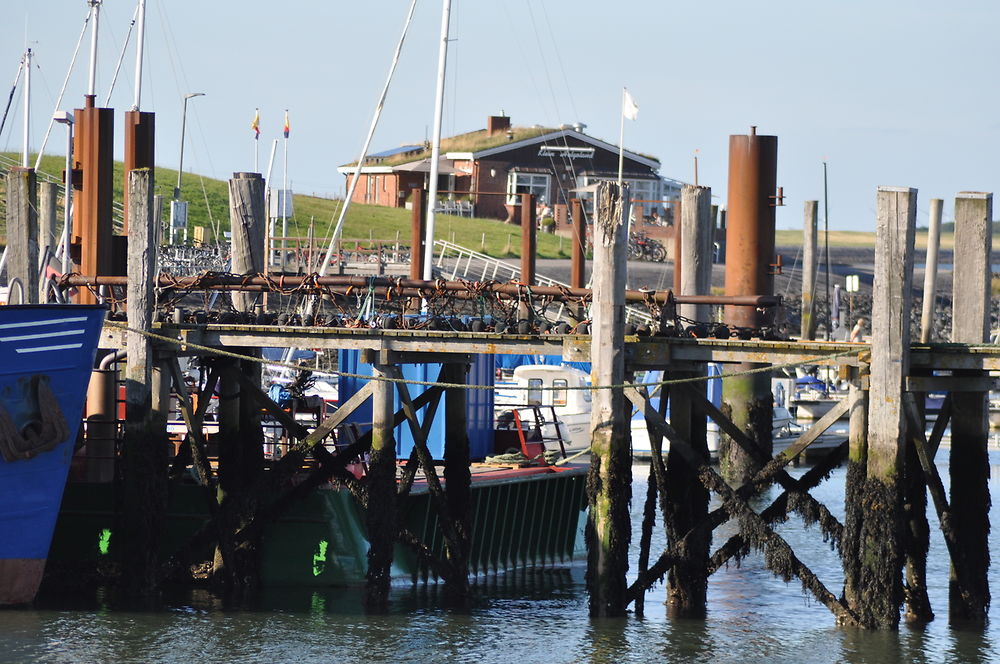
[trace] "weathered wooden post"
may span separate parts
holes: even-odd
[[[933,335],[938,259],[943,201],[939,199],[930,199],[928,235],[926,252],[921,319],[921,328],[920,341],[925,344],[931,342]]]
[[[13,285],[16,279],[21,289],[20,303],[37,303],[39,294],[38,275],[38,207],[36,176],[35,169],[16,167],[11,169],[6,178],[7,196],[7,264],[8,282],[12,287],[8,297],[15,297]]]
[[[817,224],[818,212],[818,201],[805,201],[804,210],[804,231],[802,271],[801,313],[800,340],[811,340],[815,338],[815,291],[818,266],[817,248],[818,238]]]
[[[857,607],[862,600],[864,592],[861,575],[861,546],[864,491],[867,473],[868,427],[868,392],[862,388],[862,381],[870,374],[868,365],[862,364],[852,378],[849,388],[849,451],[845,487],[845,520],[840,549],[844,572],[844,599],[848,607]]]
[[[589,509],[586,537],[588,553],[587,581],[591,616],[618,616],[626,614],[626,577],[631,529],[629,510],[631,495],[631,435],[629,423],[630,408],[620,387],[625,378],[624,325],[627,233],[629,213],[629,187],[602,181],[596,192],[596,212],[593,229],[593,323],[591,353],[593,385],[607,388],[594,390],[592,405],[592,456],[587,484]]]
[[[374,381],[372,393],[373,421],[368,472],[368,501],[366,513],[366,520],[369,544],[367,579],[364,602],[367,611],[375,613],[387,612],[394,544],[396,533],[396,453],[394,437],[394,384],[383,379],[397,376],[392,367],[374,363],[373,368]]]
[[[145,168],[129,172],[128,208],[131,221],[128,260],[127,313],[129,327],[139,331],[127,333],[126,344],[125,397],[126,417],[123,449],[124,505],[123,561],[128,588],[137,595],[150,595],[157,586],[157,568],[160,537],[166,512],[167,446],[166,428],[167,414],[164,404],[154,397],[154,351],[150,338],[143,335],[142,331],[151,331],[155,306],[154,288],[158,236],[152,208],[152,170]]]
[[[264,271],[264,234],[267,221],[264,205],[264,184],[262,176],[257,173],[235,173],[229,184],[230,208],[230,218],[232,234],[232,270],[235,274],[254,275]],[[253,308],[255,296],[253,294],[234,291],[232,295],[233,305],[237,311],[248,312]]]
[[[681,232],[681,247],[679,265],[681,278],[679,292],[684,295],[708,295],[711,291],[712,250],[714,229],[711,220],[711,191],[709,187],[686,185],[682,188],[681,218],[679,225]],[[669,543],[678,542],[707,516],[709,493],[698,479],[695,469],[675,450],[667,456],[665,491],[669,511],[664,518]],[[682,561],[667,571],[667,600],[668,614],[673,617],[702,617],[706,614],[709,547],[712,533],[699,531],[699,535],[691,539]],[[704,414],[694,411],[691,392],[680,388],[670,392],[670,422],[679,436],[689,441],[693,449],[707,462],[708,456],[706,420]],[[679,305],[680,316],[706,323],[710,316],[710,305]],[[694,368],[670,372],[670,377],[676,379],[693,378],[705,374],[704,364],[696,364]],[[693,385],[693,391],[704,397],[707,384],[700,382]]]
[[[902,509],[902,487],[906,430],[903,407],[904,381],[909,372],[910,313],[917,193],[914,188],[878,187],[877,202],[875,272],[878,276],[874,284],[866,474],[861,487],[847,487],[848,496],[855,496],[861,502],[848,505],[848,510],[859,510],[860,534],[858,543],[856,611],[863,625],[870,628],[893,629],[898,627],[902,598],[902,580],[904,521]]]
[[[952,392],[951,447],[949,466],[951,481],[951,510],[955,539],[964,559],[969,587],[963,587],[953,565],[949,588],[949,616],[953,623],[985,623],[990,600],[988,574],[990,558],[988,537],[990,529],[989,513],[991,502],[988,484],[990,473],[988,454],[989,429],[988,418],[988,391]],[[960,192],[955,201],[955,245],[954,250],[952,342],[981,344],[989,341],[991,309],[992,193]],[[973,369],[954,373],[971,378],[984,376],[984,371]]]
[[[58,241],[56,237],[58,184],[51,182],[41,182],[39,186],[39,213],[39,235],[38,244],[39,266],[39,302],[46,302],[48,298],[47,291],[48,281],[44,269],[55,252],[58,246]]]
[[[456,605],[462,605],[468,598],[468,559],[470,550],[471,510],[471,484],[470,455],[466,411],[466,390],[462,388],[447,388],[444,397],[447,416],[445,423],[444,472],[448,518],[452,521],[458,540],[456,547],[448,546],[447,557],[454,573],[445,580],[445,590],[450,602]],[[440,380],[446,383],[465,384],[469,365],[461,363],[448,363],[443,366]]]
[[[758,135],[754,126],[750,135],[730,135],[729,176],[729,204],[726,234],[726,262],[725,295],[773,295],[773,277],[775,213],[774,196],[776,190],[777,136]],[[772,395],[769,375],[764,373],[738,375],[726,380],[723,387],[723,411],[731,421],[754,441],[760,454],[751,456],[728,435],[721,435],[719,458],[723,478],[732,483],[741,484],[750,479],[760,467],[759,459],[770,456],[772,451]],[[756,330],[763,326],[766,320],[752,307],[726,306],[725,322],[731,326]],[[731,368],[735,374],[756,368],[760,365],[742,363]]]
[[[684,185],[681,194],[681,249],[679,295],[711,295],[712,248],[711,203],[711,187]],[[677,309],[681,316],[700,322],[709,322],[711,311],[710,304],[680,304]]]

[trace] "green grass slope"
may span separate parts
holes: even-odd
[[[436,215],[435,239],[450,240],[460,245],[498,257],[520,257],[520,227],[506,224],[495,220]],[[211,240],[216,234],[229,231],[228,182],[185,172],[182,181],[182,199],[188,201],[189,226],[204,226],[208,231],[206,237]],[[377,206],[352,204],[345,221],[342,237],[347,240],[399,243],[405,245],[410,243],[411,211]],[[295,217],[288,220],[288,235],[306,237],[311,220],[315,223],[315,236],[321,240],[328,237],[339,215],[343,201],[300,195],[294,195]],[[542,258],[569,258],[570,246],[568,239],[539,232],[537,255]],[[155,193],[164,196],[164,220],[170,214],[166,202],[171,198],[177,181],[177,170],[157,167],[155,171]],[[41,163],[39,181],[47,174],[60,180],[65,161],[62,156],[44,156]],[[114,197],[117,202],[123,201],[123,164],[116,161],[114,165]],[[0,221],[0,234],[5,235],[5,214]],[[8,160],[16,160],[18,155],[3,153]]]

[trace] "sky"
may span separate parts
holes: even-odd
[[[623,86],[639,105],[638,119],[625,123],[625,148],[658,157],[664,176],[692,183],[697,154],[699,184],[711,186],[715,202],[726,206],[729,136],[751,131],[778,136],[778,184],[784,188],[785,206],[777,211],[777,228],[801,228],[805,200],[823,200],[823,162],[828,168],[828,223],[831,230],[874,230],[876,187],[883,185],[918,188],[918,225],[926,225],[929,198],[942,198],[948,222],[957,191],[995,191],[1000,180],[1000,119],[994,68],[1000,61],[1000,4],[993,0],[957,0],[947,3],[918,0],[803,0],[673,2],[668,0],[619,0],[613,3],[578,0],[453,0],[443,132],[445,136],[484,128],[487,116],[505,112],[518,127],[583,122],[589,135],[617,144]],[[273,140],[281,137],[285,109],[290,121],[287,180],[296,193],[344,194],[344,179],[335,168],[358,157],[411,0],[332,1],[328,0],[148,0],[141,110],[156,112],[156,165],[178,168],[183,95],[205,93],[189,101],[183,169],[218,179],[254,169],[253,116],[260,109],[259,170],[266,172]],[[0,96],[7,97],[26,46],[34,52],[30,146],[39,149],[88,12],[87,0],[4,0],[5,19],[0,25]],[[431,137],[442,1],[419,0],[372,147],[375,152]],[[136,5],[135,0],[104,0],[100,23],[97,84],[99,105],[104,105]],[[121,116],[134,102],[134,31],[109,105],[116,108],[117,156],[121,158]],[[60,109],[81,107],[88,83],[90,35],[86,34]],[[23,109],[19,90],[0,138],[0,151],[20,151]],[[44,151],[64,155],[65,130],[56,125]],[[284,140],[279,140],[271,180],[281,185]]]

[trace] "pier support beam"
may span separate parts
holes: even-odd
[[[698,477],[698,469],[691,466],[680,452],[672,448],[668,455],[666,467],[666,503],[665,525],[669,546],[679,542],[708,516],[709,493]],[[678,563],[669,568],[667,576],[667,612],[671,618],[704,618],[707,609],[708,559],[712,533],[701,528],[688,542]],[[705,415],[693,407],[692,392],[705,397],[706,383],[699,382],[691,385],[691,390],[677,389],[670,392],[670,423],[679,436],[689,441],[692,449],[707,464],[709,460]],[[671,372],[670,379],[686,379],[704,375],[704,368],[699,371],[683,371]],[[690,256],[685,255],[682,265]]]
[[[7,206],[7,218],[8,284],[13,285],[15,278],[20,285],[20,299],[11,299],[10,302],[29,304],[38,302],[39,289],[38,280],[38,203],[36,174],[34,169],[16,167],[11,169],[6,178]],[[13,288],[8,298],[17,298]]]
[[[471,519],[471,486],[470,455],[466,413],[466,390],[461,388],[448,388],[445,392],[445,411],[447,415],[445,423],[444,474],[448,517],[452,522],[457,542],[449,543],[446,556],[454,572],[445,579],[445,589],[449,602],[454,605],[463,605],[468,597],[468,583]],[[468,372],[468,364],[449,363],[444,365],[439,381],[448,383],[465,384]]]
[[[219,548],[215,560],[215,576],[228,590],[238,592],[252,592],[259,587],[260,571],[260,537],[251,537],[236,545],[234,536],[256,517],[259,499],[253,492],[263,473],[263,442],[259,408],[250,394],[244,395],[240,383],[240,375],[244,375],[255,384],[260,384],[260,365],[252,361],[223,358],[216,361],[219,373],[219,475],[217,496],[222,519]],[[252,354],[252,349],[239,348],[234,351],[243,355]]]
[[[949,616],[952,623],[982,624],[986,621],[990,598],[988,575],[990,558],[988,537],[990,529],[989,515],[991,500],[988,485],[990,470],[988,455],[988,392],[953,392],[951,429],[952,439],[949,467],[951,479],[951,509],[955,538],[966,569],[966,575],[956,575],[953,562],[949,588]],[[952,342],[982,344],[989,341],[991,305],[992,193],[962,192],[955,199],[955,243],[954,254]],[[966,376],[982,376],[981,370],[954,372]],[[964,588],[961,579],[967,577],[969,586]]]
[[[728,225],[726,232],[726,262],[725,295],[773,295],[773,276],[775,215],[772,198],[776,188],[777,137],[760,135],[752,128],[751,134],[730,136]],[[765,372],[734,377],[724,382],[723,412],[753,440],[762,458],[771,456],[772,400],[769,377]],[[761,466],[728,435],[721,435],[719,459],[722,474],[730,483],[741,484],[748,480]],[[756,329],[766,323],[757,311],[749,307],[727,306],[724,321],[731,326]],[[752,364],[740,364],[733,367],[734,374],[760,366]]]
[[[626,577],[631,530],[629,508],[631,497],[631,457],[630,408],[621,387],[613,389],[600,389],[593,392],[591,425],[592,429],[591,464],[587,482],[589,509],[586,536],[588,555],[587,581],[591,616],[623,616],[626,608]],[[595,386],[621,386],[625,380],[624,324],[627,234],[629,213],[628,187],[602,181],[597,188],[593,237],[594,249],[592,359],[592,381]]]
[[[372,368],[374,379],[372,383],[372,416],[373,420],[368,475],[368,500],[366,518],[369,545],[367,579],[364,600],[366,611],[373,613],[383,613],[387,611],[396,527],[396,451],[394,437],[394,414],[393,383],[378,379],[395,376],[391,368],[375,363]]]
[[[903,407],[904,379],[909,373],[910,319],[917,194],[915,189],[879,186],[877,198],[875,273],[880,276],[874,283],[867,465],[862,487],[849,486],[846,493],[857,502],[849,503],[846,509],[860,511],[853,517],[860,520],[860,534],[858,543],[855,609],[863,625],[870,628],[894,629],[898,627],[903,596],[902,580],[904,523],[902,497],[906,427]]]
[[[159,544],[167,507],[167,470],[166,405],[159,399],[154,399],[154,353],[150,339],[139,332],[128,332],[126,338],[127,360],[125,375],[125,437],[123,445],[124,481],[123,547],[122,556],[126,586],[132,595],[149,596],[156,590]],[[151,331],[155,306],[154,284],[158,243],[152,204],[152,170],[138,169],[129,172],[128,207],[132,222],[128,260],[127,313],[129,326],[139,331]]]
[[[814,340],[816,327],[815,316],[815,294],[818,265],[817,249],[818,239],[817,223],[818,215],[818,201],[805,201],[804,210],[804,226],[803,243],[801,309],[800,340]]]

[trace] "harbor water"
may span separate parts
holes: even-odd
[[[937,620],[919,629],[902,625],[898,633],[838,628],[827,609],[802,593],[797,580],[787,584],[769,574],[757,553],[716,573],[709,581],[709,616],[704,620],[672,620],[665,617],[663,586],[646,595],[645,618],[589,620],[583,567],[523,571],[478,579],[471,607],[461,612],[445,608],[440,587],[399,581],[392,591],[390,614],[369,617],[362,612],[360,589],[269,589],[251,604],[228,605],[205,590],[169,591],[155,606],[131,607],[118,602],[110,589],[76,596],[42,595],[32,609],[0,611],[0,662],[55,664],[65,662],[162,662],[192,664],[203,662],[345,662],[439,662],[598,663],[637,662],[1000,662],[1000,615],[995,601],[986,631],[962,631],[949,627],[947,617],[948,555],[931,513],[933,536],[928,564],[928,584]],[[818,532],[794,517],[777,529],[835,594],[841,591],[842,574],[838,555]],[[813,494],[842,519],[845,468],[839,468]],[[634,466],[633,509],[635,551],[646,486],[647,465]],[[1000,490],[1000,451],[991,453],[991,492]],[[991,550],[998,551],[997,504],[993,500]],[[715,532],[715,547],[734,531],[731,523]],[[996,561],[989,579],[996,597],[1000,584]],[[947,483],[946,450],[941,450],[939,467]],[[662,529],[653,551],[662,550]],[[766,505],[766,495],[758,499],[758,510]],[[795,476],[805,469],[790,469]]]

